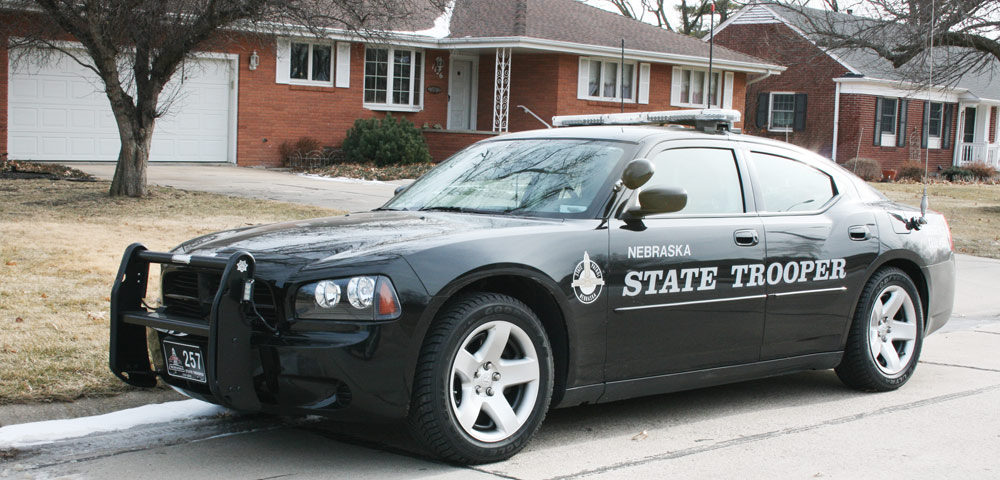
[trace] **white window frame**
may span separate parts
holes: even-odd
[[[679,89],[676,95],[679,100],[672,101],[672,105],[675,106],[701,108],[705,108],[705,102],[696,103],[692,103],[690,98],[693,93],[693,89],[689,89],[689,98],[685,99],[679,97],[682,90],[683,77],[685,71],[692,72],[692,78],[695,71],[705,73],[705,79],[702,88],[706,95],[710,96],[709,86],[710,84],[709,80],[708,69],[684,67],[676,67],[673,71],[679,73],[681,77],[676,83]],[[725,93],[722,84],[727,73],[713,68],[712,75],[718,75],[719,79],[715,84],[718,93],[716,98],[717,102],[712,104],[711,107],[716,108],[720,108],[721,104],[725,102],[724,95]]]
[[[769,97],[768,114],[768,131],[773,132],[790,132],[794,131],[795,117],[795,110],[794,99],[797,92],[771,92]],[[792,114],[792,121],[790,125],[786,127],[774,127],[773,124],[774,100],[776,95],[786,95],[791,96],[793,100],[792,103],[793,107],[791,112]]]
[[[880,116],[881,139],[880,146],[885,147],[896,147],[897,135],[899,120],[900,99],[895,97],[883,97],[882,103],[883,109],[887,101],[894,101],[895,103],[893,121],[891,132],[893,133],[887,133],[887,129],[885,123],[883,122],[884,118],[882,111],[875,112]]]
[[[288,62],[288,83],[294,85],[333,87],[336,73],[335,68],[336,63],[335,59],[336,55],[336,50],[335,42],[311,41],[305,40],[293,39],[288,42],[288,50],[287,54]],[[315,46],[324,46],[330,48],[330,69],[329,67],[330,80],[326,81],[318,81],[310,79],[297,79],[291,77],[292,57],[291,59],[292,46],[295,44],[304,44],[308,45],[307,73],[310,78],[313,72],[313,51]]]
[[[602,57],[582,57],[589,62],[599,62],[601,65],[601,74],[599,88],[599,93],[603,92],[608,63],[616,65],[617,77],[615,93],[615,97],[607,97],[602,95],[592,96],[589,93],[589,63],[587,73],[586,79],[578,82],[578,98],[588,100],[614,102],[621,102],[622,82],[624,77],[621,59],[617,59]],[[639,62],[626,60],[623,65],[632,65],[631,85],[630,92],[632,98],[625,98],[624,103],[636,103],[638,93],[639,71]],[[578,74],[583,75],[582,71]]]
[[[426,96],[423,90],[426,86],[425,77],[426,52],[422,49],[390,46],[386,47],[376,47],[366,46],[365,53],[363,57],[362,76],[362,93],[363,107],[370,110],[379,111],[417,112],[423,111],[423,103]],[[386,103],[381,103],[364,101],[364,95],[366,88],[364,74],[367,70],[367,54],[368,50],[388,50],[388,63],[386,86]],[[409,90],[410,94],[410,103],[404,104],[397,104],[392,102],[394,71],[394,60],[396,51],[409,51],[411,56],[411,70]],[[414,82],[418,75],[420,88],[419,103],[413,104],[414,92]],[[414,61],[417,53],[420,53],[421,58],[420,65],[416,65]]]
[[[944,114],[945,104],[941,102],[929,102],[930,106],[927,108],[928,116],[930,116],[934,105],[940,105],[938,128],[936,135],[930,129],[930,118],[928,118],[927,149],[940,149],[941,147],[944,128]]]

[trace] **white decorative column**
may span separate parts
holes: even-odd
[[[508,132],[509,105],[510,81],[511,55],[511,48],[496,48],[494,92],[493,121],[493,126],[492,130],[495,132]]]

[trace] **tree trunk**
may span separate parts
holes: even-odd
[[[121,148],[109,194],[111,196],[143,197],[147,194],[146,181],[146,173],[151,144],[153,128],[152,124],[145,127],[139,126],[130,121],[119,122],[121,142]]]

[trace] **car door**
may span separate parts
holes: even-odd
[[[878,241],[874,215],[860,207],[846,189],[852,187],[833,169],[822,168],[825,160],[809,162],[801,153],[776,147],[753,145],[748,147],[746,154],[753,179],[756,204],[763,224],[766,246],[767,313],[761,355],[761,360],[840,350],[856,298],[865,280],[865,272],[878,253]]]
[[[659,186],[678,186],[687,189],[687,206],[677,213],[649,216],[640,221],[611,220],[610,224],[609,285],[609,311],[606,378],[610,382],[757,361],[763,328],[765,299],[765,285],[735,279],[736,266],[762,263],[764,248],[761,222],[753,212],[753,197],[747,190],[747,173],[731,143],[723,139],[716,141],[670,141],[655,147],[647,157],[655,164],[655,174],[643,188]]]

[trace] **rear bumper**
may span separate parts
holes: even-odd
[[[928,285],[928,311],[925,331],[925,335],[929,335],[944,326],[950,318],[953,310],[956,285],[956,261],[953,254],[949,259],[943,262],[926,267],[925,275]]]
[[[237,252],[226,258],[181,256],[147,251],[142,245],[134,244],[127,249],[112,291],[110,358],[110,368],[117,377],[134,386],[153,387],[158,378],[190,396],[241,411],[256,411],[278,414],[320,414],[344,419],[369,418],[402,418],[407,414],[409,388],[404,366],[409,364],[403,356],[411,350],[412,336],[400,321],[377,324],[329,324],[320,331],[306,331],[294,328],[278,332],[267,329],[252,315],[252,293],[255,265],[253,256],[246,252]],[[142,302],[146,292],[146,280],[150,263],[185,265],[221,271],[221,286],[214,298],[207,323],[146,308]],[[168,375],[162,348],[164,340],[196,346],[203,352],[205,360],[205,383]]]

